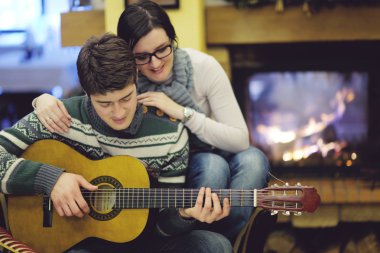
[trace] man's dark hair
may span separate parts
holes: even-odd
[[[88,39],[80,51],[77,61],[77,67],[80,84],[87,95],[100,94],[104,94],[110,91],[122,89],[128,85],[136,83],[136,68],[134,59],[128,45],[124,40],[113,34],[107,33],[99,38],[94,36]]]
[[[156,3],[151,1],[140,1],[136,3],[128,5],[119,18],[117,29],[117,33],[119,37],[123,38],[129,45],[132,50],[139,40],[146,35],[155,28],[163,28],[165,31],[171,42],[176,42],[176,35],[175,30],[171,22],[169,17],[162,7]]]

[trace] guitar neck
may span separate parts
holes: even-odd
[[[197,189],[146,188],[121,188],[119,189],[101,189],[95,192],[84,191],[83,195],[95,205],[98,203],[102,205],[107,203],[116,209],[133,209],[156,208],[167,208],[169,207],[184,208],[194,207],[198,194],[199,190]],[[230,202],[231,206],[240,206],[238,207],[248,206],[252,207],[256,206],[256,190],[217,189],[211,191],[217,194],[222,203],[224,198],[228,198]]]

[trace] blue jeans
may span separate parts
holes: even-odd
[[[214,232],[203,230],[194,230],[177,236],[169,237],[162,237],[154,236],[151,240],[141,241],[140,243],[134,244],[133,242],[122,247],[118,245],[116,250],[113,245],[106,246],[106,244],[98,241],[87,241],[87,243],[82,242],[78,245],[65,253],[99,253],[110,252],[115,253],[119,252],[126,253],[147,253],[145,252],[154,253],[216,253],[214,252],[223,253],[233,253],[232,246],[229,240],[220,234]]]
[[[267,158],[260,150],[254,147],[249,147],[247,150],[234,154],[223,152],[219,154],[213,153],[193,153],[190,157],[188,172],[186,182],[187,187],[197,189],[203,186],[215,189],[260,189],[267,186],[270,166]],[[229,216],[219,221],[215,222],[210,225],[206,224],[200,224],[201,229],[206,229],[220,233],[224,235],[233,242],[241,229],[245,226],[253,212],[253,207],[232,207]]]

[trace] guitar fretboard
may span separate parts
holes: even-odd
[[[199,190],[197,189],[183,189],[161,188],[122,188],[120,189],[101,189],[95,192],[83,191],[83,195],[87,200],[92,202],[95,205],[112,205],[113,208],[118,209],[131,209],[154,208],[179,207],[187,208],[192,207],[195,205]],[[229,198],[231,206],[240,206],[238,207],[249,206],[251,207],[256,206],[257,191],[255,190],[218,189],[220,190],[212,190],[212,192],[217,194],[223,205],[223,198]],[[104,206],[102,208],[110,208]]]

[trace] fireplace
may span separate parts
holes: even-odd
[[[329,164],[321,163],[311,166],[309,161],[303,161],[272,165],[272,171],[275,177],[271,177],[271,184],[276,183],[281,184],[278,179],[287,182],[291,185],[299,182],[303,185],[311,185],[316,187],[321,195],[321,204],[316,213],[299,217],[278,215],[278,228],[274,231],[279,237],[268,238],[267,245],[272,241],[280,250],[272,252],[342,252],[347,246],[356,247],[361,243],[357,232],[362,228],[368,231],[368,224],[379,224],[380,219],[379,212],[380,151],[380,124],[376,111],[379,106],[380,88],[380,78],[378,60],[380,55],[379,8],[370,7],[348,8],[341,6],[331,9],[326,9],[310,17],[306,15],[298,8],[288,8],[280,14],[273,11],[273,6],[254,8],[208,7],[206,15],[207,46],[222,46],[228,49],[229,64],[225,64],[225,59],[222,55],[219,60],[229,70],[234,91],[248,124],[253,124],[249,117],[249,107],[258,105],[248,103],[249,84],[255,74],[275,72],[276,73],[322,72],[334,75],[343,74],[348,77],[355,73],[367,79],[367,84],[363,86],[367,107],[359,105],[360,111],[364,112],[362,124],[366,123],[362,138],[352,145],[356,148],[359,157],[352,166],[340,166],[335,163]],[[318,161],[327,161],[317,153],[309,157]],[[282,225],[289,229],[291,236],[281,233]],[[363,240],[365,245],[375,245],[369,240]],[[251,141],[254,145],[257,140],[252,137]],[[303,251],[297,246],[305,246]],[[377,235],[380,230],[377,225]],[[378,250],[367,252],[380,252]]]
[[[244,113],[250,132],[252,144],[262,149],[270,159],[274,171],[278,174],[291,172],[326,173],[355,173],[368,169],[380,171],[378,150],[380,146],[380,123],[376,114],[376,108],[379,108],[380,82],[380,67],[376,65],[380,55],[380,42],[337,42],[260,44],[229,47],[232,71],[232,82],[236,96]]]
[[[298,183],[315,186],[320,194],[322,203],[317,212],[307,217],[279,216],[277,225],[268,238],[266,246],[269,250],[274,245],[281,245],[279,252],[285,252],[286,243],[299,252],[329,252],[331,248],[344,249],[352,245],[359,245],[362,238],[372,238],[372,233],[367,231],[364,235],[356,233],[378,223],[371,223],[378,220],[378,181],[380,173],[380,123],[377,111],[380,105],[380,68],[377,62],[380,56],[380,42],[351,42],[285,43],[255,44],[228,47],[231,65],[231,78],[234,91],[250,129],[252,144],[262,149],[270,158],[273,175],[291,184]],[[286,160],[286,150],[295,153],[291,159]],[[269,127],[276,127],[284,131],[271,132]],[[289,113],[288,108],[296,107],[297,113]],[[300,150],[304,151],[301,158],[296,156]],[[277,178],[271,178],[272,183],[278,183]],[[268,134],[273,142],[267,142]],[[372,198],[365,200],[366,194]],[[375,238],[373,244],[380,242]],[[294,94],[288,92],[293,89]],[[277,143],[272,140],[277,138]]]

